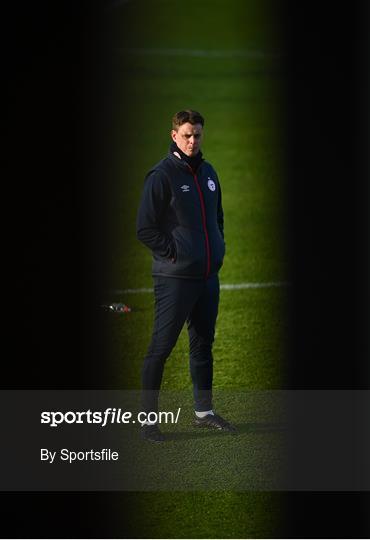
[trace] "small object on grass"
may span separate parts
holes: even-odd
[[[131,308],[128,306],[122,303],[112,303],[108,305],[102,305],[101,307],[107,311],[111,311],[115,313],[124,313],[131,312]]]

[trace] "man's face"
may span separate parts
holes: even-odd
[[[196,155],[199,152],[202,140],[203,130],[203,126],[199,124],[192,125],[192,124],[188,122],[183,124],[176,130],[171,130],[171,136],[173,140],[177,145],[187,156],[192,157]]]

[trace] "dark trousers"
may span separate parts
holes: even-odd
[[[146,412],[158,411],[158,399],[164,368],[165,362],[176,343],[185,321],[188,329],[190,352],[190,371],[193,387],[195,406],[195,410],[204,411],[212,409],[212,389],[213,367],[212,346],[214,339],[219,300],[219,282],[218,275],[214,275],[205,280],[192,280],[176,278],[154,277],[155,315],[152,339],[145,358],[142,372],[143,408]]]

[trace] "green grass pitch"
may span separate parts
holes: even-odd
[[[267,2],[253,0],[173,1],[159,0],[138,0],[122,3],[111,12],[114,41],[113,61],[115,128],[109,139],[113,141],[112,183],[111,211],[113,236],[111,244],[107,290],[151,287],[150,255],[135,237],[136,213],[146,171],[168,152],[171,116],[178,110],[189,107],[199,110],[206,119],[203,155],[217,170],[222,185],[227,252],[220,276],[221,283],[278,282],[285,280],[283,231],[283,184],[279,135],[279,95],[281,80],[278,52],[278,37]],[[284,358],[285,314],[286,288],[222,290],[214,350],[214,381],[216,390],[270,390],[279,388]],[[167,538],[236,538],[273,536],[281,514],[279,494],[266,492],[238,491],[226,490],[218,491],[132,493],[128,495],[134,510],[129,518],[138,537]],[[106,319],[110,354],[109,363],[117,388],[136,389],[140,387],[140,369],[150,337],[153,312],[152,294],[134,294],[117,297],[113,293],[111,300],[125,302],[133,308],[132,313]],[[185,329],[166,365],[163,390],[191,390],[188,362],[187,337]],[[211,459],[215,439],[202,439],[203,460]],[[242,410],[218,411],[237,424],[243,424]],[[255,443],[256,434],[246,430],[239,444],[247,446]],[[189,441],[184,460],[200,446],[195,437]],[[122,506],[113,509],[118,517],[126,512]],[[187,49],[202,52],[192,55],[180,51]],[[223,436],[221,447],[229,440]]]

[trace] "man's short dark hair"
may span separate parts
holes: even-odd
[[[188,109],[177,112],[174,116],[172,120],[172,126],[175,131],[177,131],[181,125],[185,123],[189,123],[193,125],[198,124],[204,125],[204,119],[200,113],[194,110]]]

